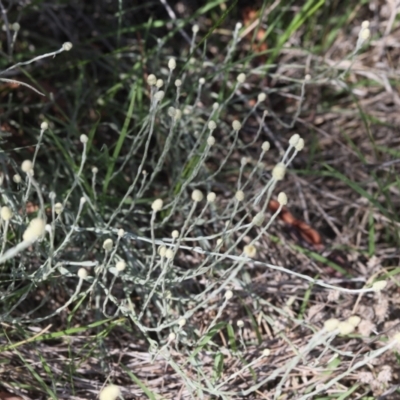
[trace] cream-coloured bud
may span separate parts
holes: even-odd
[[[199,30],[199,25],[196,24],[192,26],[192,32],[196,34]]]
[[[86,144],[88,141],[88,136],[84,134],[82,134],[81,136],[80,134],[80,139],[81,143]]]
[[[203,194],[200,190],[196,189],[192,192],[192,193],[191,197],[193,201],[197,202],[201,202],[203,199]]]
[[[157,79],[155,75],[153,74],[149,74],[151,75],[148,75],[147,79],[147,83],[151,86],[155,86],[157,81]]]
[[[393,336],[393,340],[398,343],[400,343],[400,332],[398,333],[397,333]]]
[[[212,146],[215,144],[215,137],[211,136],[210,135],[207,139],[207,145],[211,147]]]
[[[355,326],[346,321],[343,321],[338,323],[337,329],[338,329],[340,334],[343,335],[348,335],[355,331]]]
[[[88,274],[87,270],[84,268],[80,268],[77,273],[78,277],[83,280],[85,280],[87,278]]]
[[[165,257],[166,256],[166,252],[167,250],[166,246],[159,246],[158,250],[158,254],[162,257]]]
[[[121,238],[125,235],[125,233],[124,229],[120,228],[117,233],[118,237]]]
[[[102,246],[104,250],[108,252],[112,250],[113,244],[113,240],[110,238],[108,238],[104,240],[103,245],[104,246]]]
[[[257,97],[257,101],[260,103],[266,100],[266,94],[264,93],[259,93]]]
[[[200,85],[204,85],[205,83],[205,79],[206,78],[203,77],[199,78],[199,83]]]
[[[40,128],[44,131],[48,129],[48,123],[45,121],[41,123]]]
[[[239,328],[243,328],[244,326],[244,322],[241,320],[239,320],[237,321],[237,325]]]
[[[173,230],[171,234],[171,236],[173,239],[177,239],[179,236],[179,231],[177,230]]]
[[[175,116],[176,110],[174,107],[169,107],[168,110],[168,115],[173,118]]]
[[[351,316],[347,319],[347,322],[354,326],[355,327],[356,327],[360,324],[361,320],[361,318],[359,316],[355,315]]]
[[[159,88],[161,88],[164,84],[163,80],[161,79],[157,79],[156,83],[156,87]]]
[[[7,221],[8,221],[12,218],[13,214],[10,208],[6,206],[3,206],[0,211],[0,215],[2,220]]]
[[[176,334],[173,332],[171,332],[168,337],[168,342],[171,342],[175,340],[176,338]]]
[[[282,180],[284,178],[286,170],[286,167],[284,163],[280,162],[277,164],[276,164],[272,171],[272,178],[278,181]]]
[[[153,201],[152,206],[151,206],[153,211],[156,212],[160,211],[162,209],[163,205],[163,200],[161,199],[157,199]]]
[[[218,102],[214,102],[212,106],[213,110],[216,111],[218,109],[219,105],[219,103]]]
[[[223,240],[224,239],[220,238],[219,239],[218,238],[216,242],[217,246],[219,246],[223,244]]]
[[[176,60],[174,58],[170,58],[168,62],[168,67],[171,71],[175,69],[176,67]]]
[[[235,26],[236,31],[237,30],[240,30],[242,28],[243,24],[241,22],[237,22]]]
[[[252,220],[252,223],[257,226],[261,226],[263,223],[265,219],[265,215],[264,214],[260,212],[255,215]]]
[[[100,392],[99,396],[99,400],[117,400],[120,395],[121,395],[121,391],[119,387],[115,385],[112,384],[107,386]]]
[[[181,119],[182,115],[182,111],[179,109],[175,109],[175,114],[173,118],[177,121],[177,120]]]
[[[339,322],[339,320],[335,318],[333,318],[326,320],[324,323],[324,327],[326,331],[331,332],[338,328]]]
[[[236,200],[240,202],[244,200],[245,196],[244,192],[242,190],[238,190],[235,194],[235,196]]]
[[[172,249],[168,248],[165,253],[165,257],[169,260],[173,259],[174,257],[174,253]]]
[[[359,35],[359,36],[363,41],[367,40],[370,36],[370,29],[366,28],[368,29],[362,29]]]
[[[271,353],[270,349],[264,349],[262,353],[263,358],[264,357],[268,357]]]
[[[379,292],[383,290],[387,285],[387,281],[383,280],[381,280],[373,283],[372,287],[375,292]]]
[[[245,82],[246,78],[246,75],[244,73],[240,73],[237,77],[237,82],[241,84]]]
[[[69,51],[71,50],[73,46],[71,42],[64,42],[62,46],[64,51]]]
[[[278,203],[282,206],[283,206],[287,205],[287,201],[288,202],[286,194],[284,192],[280,192],[278,195]]]
[[[14,32],[18,32],[20,29],[20,24],[17,22],[13,23],[11,26],[11,28]]]
[[[94,175],[96,175],[98,172],[98,167],[94,166],[93,166],[91,170]]]
[[[298,152],[302,150],[303,150],[304,146],[304,139],[302,138],[301,137],[295,147],[296,151]]]
[[[240,130],[242,125],[241,124],[239,121],[235,120],[234,122],[233,120],[232,127],[234,131],[238,131]]]
[[[63,209],[63,205],[59,202],[54,205],[54,210],[55,214],[59,215],[60,214],[62,213]]]
[[[231,290],[227,290],[225,293],[225,298],[226,300],[230,300],[233,296],[233,292]]]
[[[304,79],[306,80],[304,81],[310,81],[312,78],[310,74],[306,74]]]
[[[180,87],[182,85],[182,81],[180,79],[176,79],[175,81],[175,85],[176,87]]]
[[[270,143],[268,141],[264,141],[262,144],[262,149],[265,153],[266,152],[270,149]]]
[[[216,194],[213,192],[209,192],[211,193],[208,193],[207,197],[207,201],[211,203],[213,203],[214,202],[216,198]]]
[[[243,251],[246,256],[250,258],[254,258],[256,255],[257,251],[255,246],[251,244],[244,246]]]
[[[23,235],[23,240],[26,241],[35,241],[45,233],[45,221],[41,218],[35,218],[30,221],[30,222],[28,226]]]
[[[178,324],[181,328],[186,324],[186,320],[185,318],[181,318],[178,322]]]
[[[13,174],[13,181],[18,184],[22,181],[22,180],[21,176],[19,174],[15,174],[14,176]]]
[[[215,121],[212,121],[212,120],[208,122],[208,129],[212,131],[216,129],[216,125]]]
[[[116,270],[120,272],[124,271],[126,268],[126,262],[123,260],[119,260],[116,264]]]
[[[154,95],[155,100],[159,102],[163,100],[165,93],[164,91],[160,90],[161,91],[157,91]]]
[[[295,147],[297,144],[300,138],[300,135],[296,133],[297,134],[293,134],[289,140],[289,142],[290,146],[291,146]]]
[[[370,24],[371,23],[367,20],[366,20],[364,21],[363,21],[361,25],[362,29],[364,29],[369,28]]]
[[[21,165],[21,168],[23,172],[27,173],[33,170],[33,164],[31,160],[24,160]]]

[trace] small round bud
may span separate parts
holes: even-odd
[[[293,134],[289,140],[289,142],[290,146],[291,146],[295,147],[297,144],[300,138],[300,135],[296,133],[297,134]]]
[[[216,129],[216,125],[215,121],[212,121],[212,120],[208,122],[208,129],[212,131]]]
[[[80,199],[81,206],[82,205],[86,203],[86,198],[82,196]]]
[[[166,248],[165,257],[169,260],[170,260],[174,258],[174,253],[172,249],[168,248],[167,250]]]
[[[153,211],[156,212],[160,211],[162,209],[163,205],[163,200],[161,199],[157,199],[153,201],[152,206],[151,206]]]
[[[166,252],[167,250],[166,246],[160,246],[158,249],[158,253],[161,257],[165,257],[166,256]]]
[[[149,74],[151,75],[148,75],[147,79],[147,83],[151,86],[155,86],[157,81],[157,79],[155,75],[153,74]]]
[[[44,131],[48,129],[48,123],[45,121],[41,123],[40,128]]]
[[[171,236],[173,239],[177,239],[179,236],[179,231],[177,230],[173,230],[171,234]]]
[[[216,198],[216,194],[213,192],[209,192],[211,193],[208,193],[207,197],[207,201],[211,203],[213,203],[214,202]]]
[[[192,26],[192,32],[196,34],[199,30],[199,26],[196,24]]]
[[[243,24],[241,22],[237,22],[235,26],[236,30],[240,30],[242,28]]]
[[[46,225],[44,220],[40,218],[35,218],[30,221],[30,222],[28,226],[23,235],[23,240],[26,241],[35,241],[44,234],[45,230],[45,225]]]
[[[0,211],[0,215],[2,220],[7,221],[8,221],[12,218],[13,214],[10,208],[6,206],[3,206]]]
[[[185,318],[181,318],[178,322],[178,324],[181,328],[186,324],[186,320]]]
[[[271,353],[270,349],[264,349],[262,353],[263,358],[264,357],[268,357]]]
[[[398,333],[397,333],[393,336],[393,340],[398,343],[400,343],[400,332]]]
[[[329,319],[324,322],[324,326],[325,330],[329,332],[333,332],[337,328],[339,324],[339,320],[335,318],[330,318],[332,319]]]
[[[124,229],[120,228],[117,233],[118,237],[121,238],[125,235],[125,233]]]
[[[87,278],[88,274],[87,270],[84,268],[80,268],[77,273],[78,277],[82,280],[85,280]]]
[[[126,262],[123,260],[121,260],[116,263],[116,270],[120,272],[124,271],[126,268]]]
[[[22,179],[20,175],[19,174],[15,174],[14,176],[13,174],[13,181],[18,184],[20,183]]]
[[[182,111],[179,109],[175,109],[175,115],[173,117],[175,121],[176,119],[176,121],[180,119],[181,119],[182,115]]]
[[[218,109],[219,105],[219,103],[218,102],[214,102],[212,106],[213,110],[216,111]]]
[[[233,296],[233,292],[231,290],[227,290],[225,293],[225,298],[226,300],[230,300]]]
[[[239,121],[235,120],[234,122],[233,120],[232,127],[234,131],[238,131],[240,130],[242,125],[241,124]]]
[[[287,197],[285,193],[284,192],[280,192],[278,195],[278,202],[281,206],[285,206],[286,205],[288,200],[287,201]]]
[[[272,173],[272,177],[276,180],[278,181],[283,179],[285,175],[286,169],[286,165],[281,162],[279,162],[273,169]]]
[[[107,239],[105,239],[103,243],[103,246],[102,246],[104,250],[108,252],[112,250],[113,244],[113,240],[109,238]]]
[[[310,81],[312,78],[310,74],[306,74],[304,79],[306,80],[304,81]]]
[[[361,25],[362,29],[366,29],[369,28],[370,24],[371,23],[367,20],[366,20],[364,21],[363,21]]]
[[[216,242],[217,246],[219,246],[223,244],[223,240],[224,239],[220,238],[219,239],[218,238]]]
[[[117,400],[121,393],[120,388],[117,386],[112,384],[107,386],[100,392],[99,396],[99,400]]]
[[[22,162],[21,167],[22,171],[26,173],[31,172],[33,168],[33,164],[30,160],[26,160]]]
[[[355,328],[353,325],[346,321],[342,321],[341,323],[340,321],[337,327],[341,335],[347,335],[352,333],[353,331],[354,333]]]
[[[258,104],[259,103],[260,103],[266,100],[266,94],[264,93],[259,93],[257,97]]]
[[[302,138],[301,137],[295,147],[296,151],[298,152],[302,150],[303,150],[304,146],[304,139]]]
[[[266,152],[270,149],[270,143],[267,141],[266,141],[262,143],[262,149],[265,153]]]
[[[366,40],[370,37],[370,29],[366,28],[368,29],[364,29],[360,32],[359,37],[363,40],[365,41]]]
[[[244,200],[245,196],[244,192],[242,190],[238,190],[235,194],[235,196],[236,200],[240,202]]]
[[[176,79],[175,81],[175,85],[176,87],[180,87],[182,85],[182,81],[180,79]]]
[[[244,326],[244,322],[241,320],[239,320],[237,321],[237,325],[239,328],[243,328]]]
[[[263,223],[265,219],[265,218],[264,214],[260,212],[255,215],[252,220],[252,223],[257,226],[261,226]]]
[[[81,136],[80,134],[80,139],[81,143],[86,144],[88,141],[88,136],[84,134],[82,134]]]
[[[207,139],[207,145],[211,147],[212,146],[215,144],[215,137],[211,136],[210,135]]]
[[[164,84],[163,80],[161,79],[157,79],[156,83],[156,87],[159,88],[161,88]]]
[[[355,327],[356,327],[360,324],[361,320],[361,318],[359,316],[355,315],[351,316],[347,319],[347,322]]]
[[[201,202],[203,199],[203,193],[199,190],[197,189],[193,191],[191,197],[193,201],[197,202]]]
[[[383,290],[387,285],[387,281],[383,280],[381,280],[373,283],[372,287],[375,292],[379,292]]]
[[[60,214],[62,213],[63,209],[63,205],[59,202],[54,205],[54,210],[55,214],[59,215]]]
[[[205,83],[205,78],[203,77],[202,76],[199,80],[199,84],[202,85],[206,84]]]
[[[246,256],[250,258],[254,258],[256,255],[256,247],[254,245],[250,244],[245,246],[244,245],[243,251]]]
[[[11,28],[14,32],[18,32],[20,29],[20,24],[17,22],[13,23],[11,26]]]
[[[95,166],[93,166],[91,170],[94,175],[98,173],[98,168]]]
[[[175,116],[176,110],[174,107],[169,107],[168,110],[168,115],[173,118]]]
[[[168,67],[171,71],[175,69],[176,67],[176,60],[174,58],[170,58],[168,62]]]
[[[67,42],[63,43],[62,47],[64,51],[69,51],[71,50],[73,46],[71,42]]]
[[[176,338],[176,334],[173,332],[171,332],[168,337],[168,342],[171,342],[175,340]]]
[[[244,73],[240,73],[237,77],[237,82],[241,84],[245,82],[246,78],[246,75]]]
[[[161,90],[157,92],[154,95],[155,100],[159,102],[163,100],[165,93],[165,92]]]

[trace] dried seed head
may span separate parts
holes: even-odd
[[[225,293],[225,298],[226,300],[230,300],[233,296],[233,292],[231,290],[227,290]]]
[[[179,236],[179,231],[177,230],[173,230],[171,234],[171,236],[173,239],[177,239]]]
[[[157,199],[153,201],[152,206],[152,210],[155,212],[157,212],[161,210],[163,206],[163,200],[161,199]]]
[[[207,196],[207,201],[211,203],[213,203],[214,202],[216,198],[216,194],[214,192],[210,192]]]
[[[284,192],[280,192],[278,195],[278,202],[281,206],[285,206],[286,205],[288,200],[287,201],[287,197],[285,193]]]
[[[292,135],[290,139],[289,138],[289,142],[290,146],[291,146],[295,147],[297,144],[300,138],[300,135],[296,133],[297,134]]]
[[[264,93],[259,93],[257,97],[257,101],[260,103],[266,100],[266,94]]]
[[[245,196],[244,192],[242,190],[238,190],[235,195],[236,200],[240,202],[244,200]]]
[[[176,67],[176,60],[174,58],[170,58],[168,62],[168,67],[171,71],[175,69]]]
[[[115,385],[112,384],[107,386],[100,392],[99,396],[99,400],[115,400],[120,396],[121,392],[119,387]]]
[[[333,318],[326,320],[324,323],[324,327],[326,331],[331,332],[338,328],[339,322],[339,320],[335,318]]]
[[[59,202],[55,204],[54,207],[54,212],[58,215],[62,213],[63,209],[63,205]]]
[[[296,151],[298,152],[302,150],[303,150],[304,146],[304,139],[302,138],[301,137],[295,147]]]
[[[12,218],[13,214],[10,208],[6,206],[3,206],[0,211],[0,215],[2,220],[7,221],[8,221]]]
[[[87,278],[88,274],[87,270],[84,268],[80,268],[77,273],[78,277],[83,280],[85,280]]]
[[[243,250],[244,254],[248,257],[253,258],[257,255],[256,254],[257,251],[255,246],[251,244],[244,246]]]
[[[215,121],[212,121],[212,120],[208,122],[208,129],[212,131],[216,129],[216,125]]]
[[[28,226],[23,235],[23,240],[26,241],[35,241],[44,234],[45,230],[45,221],[41,218],[35,218],[30,221],[30,222]]]
[[[64,51],[69,51],[71,50],[73,46],[71,42],[64,42],[62,46]]]
[[[103,246],[102,246],[104,250],[108,252],[112,250],[113,244],[113,240],[109,238],[107,239],[105,239],[103,243]]]
[[[151,86],[155,86],[157,81],[157,79],[155,75],[153,74],[149,74],[151,75],[148,75],[147,79],[147,83]]]
[[[279,181],[283,179],[285,175],[286,169],[286,167],[284,163],[280,162],[274,166],[272,173],[272,177],[276,180]]]
[[[40,128],[44,131],[48,129],[48,123],[45,121],[41,123]]]
[[[200,190],[196,189],[192,192],[192,196],[191,197],[193,201],[197,202],[201,202],[203,199],[203,194]]]
[[[21,165],[21,168],[23,172],[27,173],[33,170],[33,164],[31,160],[24,160]]]
[[[239,121],[235,120],[234,122],[233,120],[232,127],[234,131],[238,131],[240,130],[242,125],[241,124]]]
[[[246,75],[244,73],[240,73],[237,77],[237,82],[241,84],[245,82],[246,78]]]
[[[262,149],[265,153],[266,152],[270,149],[270,143],[267,141],[266,141],[262,143]]]
[[[123,260],[121,260],[116,263],[116,270],[120,272],[124,271],[126,268],[126,262]]]
[[[263,223],[265,219],[265,218],[264,214],[260,212],[255,215],[252,220],[252,223],[257,226],[261,226]]]
[[[22,179],[20,175],[19,174],[15,174],[13,177],[13,181],[18,184],[20,183]]]
[[[210,135],[207,139],[207,145],[211,147],[212,146],[215,144],[215,137],[214,137]]]

